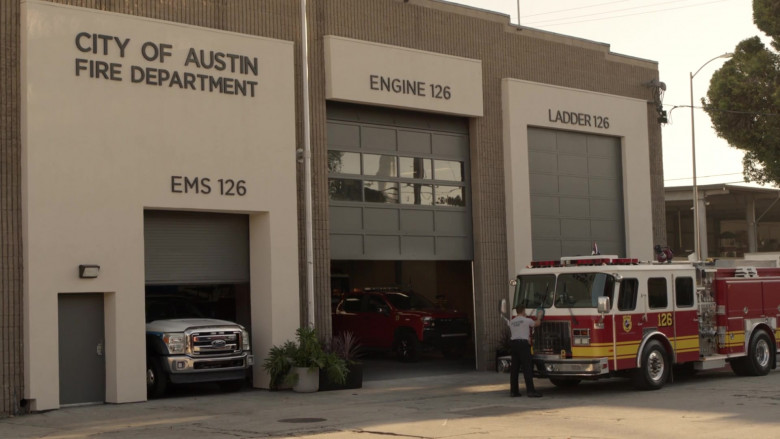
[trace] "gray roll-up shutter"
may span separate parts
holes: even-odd
[[[601,254],[625,255],[625,231],[621,143],[619,138],[556,130],[529,128],[528,132],[529,158],[528,162],[530,179],[533,259],[538,260],[558,259],[563,256],[590,255],[595,241]]]
[[[249,242],[248,219],[247,215],[168,211],[144,211],[145,258],[145,268],[146,284],[196,284],[245,283],[249,282]]]

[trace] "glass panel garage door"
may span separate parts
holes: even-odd
[[[328,102],[328,145],[330,234],[332,259],[365,260],[473,260],[473,250],[469,174],[469,140],[466,119]]]
[[[611,254],[625,256],[625,230],[623,204],[621,145],[618,138],[535,128],[529,128],[529,165],[531,200],[533,260],[557,259],[564,256],[590,255],[595,241],[601,254]]]

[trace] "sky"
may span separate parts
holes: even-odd
[[[690,76],[711,59],[732,51],[740,41],[758,35],[767,41],[764,34],[752,23],[752,0],[519,0],[520,25],[609,44],[611,52],[659,62],[660,80],[668,86],[663,98],[664,109],[668,112],[669,123],[662,126],[665,186],[691,185],[693,173],[691,139]],[[695,129],[697,184],[742,182],[742,153],[715,134],[708,116],[701,108],[694,109]],[[453,3],[459,3],[509,15],[512,23],[517,23],[518,0],[447,0]],[[727,60],[717,59],[705,65],[693,78],[694,107],[701,107],[701,98],[706,96],[710,77]]]

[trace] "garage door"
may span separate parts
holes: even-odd
[[[145,261],[146,283],[150,285],[190,284],[245,283],[249,281],[249,245],[248,216],[242,215],[190,212],[160,211],[144,211]]]
[[[328,102],[328,146],[331,258],[337,260],[473,260],[473,250],[469,174],[469,148],[468,127],[466,119]]]
[[[590,255],[595,242],[601,254],[613,254],[625,256],[625,229],[623,204],[622,166],[620,142],[618,138],[535,128],[529,128],[529,171],[530,177],[533,255],[534,260],[558,259],[563,256]]]

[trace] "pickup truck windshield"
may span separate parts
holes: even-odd
[[[397,309],[405,311],[412,310],[425,310],[436,309],[437,307],[434,303],[425,297],[417,293],[411,292],[395,292],[393,293],[386,293],[387,300]]]
[[[572,274],[563,274],[559,275],[555,294],[555,306],[558,308],[596,308],[598,303],[598,297],[602,296],[606,296],[612,299],[615,282],[614,277],[610,275],[602,273],[576,273]]]

